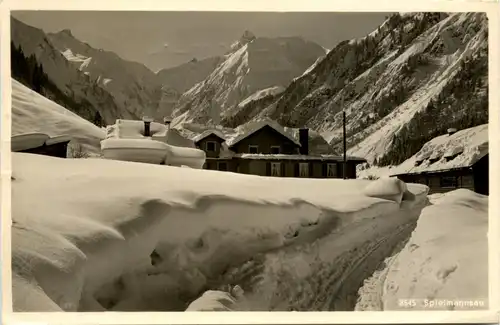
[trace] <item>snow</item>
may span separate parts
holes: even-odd
[[[412,94],[410,98],[385,117],[370,127],[374,131],[353,148],[349,149],[349,153],[364,156],[370,161],[386,151],[391,146],[392,135],[398,131],[401,127],[412,119],[415,113],[423,108],[429,101],[432,97],[436,96],[447,83],[457,70],[458,64],[453,64],[435,78],[433,78],[425,85]],[[440,28],[447,23],[452,22],[453,18],[448,18],[434,26],[426,32],[427,36],[420,38],[393,61],[388,65],[386,73],[393,76],[398,73],[400,66],[405,63],[410,56],[424,51],[439,34]]]
[[[488,124],[484,124],[472,128],[461,130],[451,135],[446,134],[437,137],[424,144],[421,150],[393,170],[394,174],[409,173],[413,173],[451,169],[471,166],[488,154],[488,145],[489,141],[488,134]],[[415,161],[421,161],[420,165],[415,166]],[[434,159],[439,159],[433,163],[428,161]],[[449,160],[445,158],[454,158]]]
[[[237,136],[231,139],[227,139],[226,142],[229,147],[233,146],[242,140],[246,138],[266,126],[270,127],[287,138],[294,143],[300,146],[300,142],[297,139],[287,132],[286,132],[284,128],[277,123],[271,120],[267,119],[262,120],[249,123],[239,128],[240,132]]]
[[[79,70],[82,71],[88,67],[92,59],[92,57],[87,57],[83,55],[79,54],[74,55],[71,49],[65,49],[67,50],[61,52],[61,53],[68,61],[73,62],[81,63]]]
[[[266,92],[275,93],[289,85],[293,78],[299,75],[316,60],[319,56],[324,55],[324,49],[320,46],[297,37],[275,38],[254,38],[249,42],[237,42],[235,47],[226,55],[209,76],[183,93],[175,107],[173,126],[185,122],[204,122],[211,117],[208,111],[210,105],[217,104],[220,108],[220,112],[223,116],[242,107],[241,102],[248,99],[245,103],[259,96],[264,96]],[[267,90],[262,93],[257,93],[262,90]],[[291,50],[294,54],[290,55]]]
[[[124,120],[118,119],[115,124],[107,126],[107,132],[106,139],[101,142],[101,150],[105,158],[135,162],[140,162],[156,164],[165,164],[179,167],[184,165],[188,167],[200,169],[205,164],[205,152],[195,148],[193,142],[182,137],[179,133],[162,124],[154,122],[150,122],[150,128],[151,136],[147,137],[143,135],[144,129],[144,121]]]
[[[397,166],[389,166],[383,167],[373,166],[363,169],[358,168],[357,173],[360,178],[365,178],[371,175],[379,177],[386,176],[410,173],[414,173],[444,170],[456,168],[469,167],[488,154],[489,141],[488,132],[488,124],[484,124],[472,128],[460,130],[451,135],[445,134],[437,137],[429,141],[423,145],[420,151]],[[433,164],[429,160],[438,159]]]
[[[65,135],[70,135],[74,141],[83,145],[88,151],[96,153],[100,150],[99,141],[105,137],[105,133],[100,128],[89,122],[63,107],[55,103],[35,92],[13,79],[12,79],[12,135],[15,136],[23,134],[38,133],[45,134],[52,138]]]
[[[488,309],[488,197],[480,195],[469,190],[460,189],[448,193],[429,196],[432,205],[424,208],[418,220],[417,227],[400,253],[386,260],[385,267],[368,280],[360,291],[357,310],[455,310]],[[373,298],[380,295],[380,302]]]
[[[44,145],[46,141],[50,138],[48,135],[41,133],[29,133],[25,134],[21,134],[11,137],[11,151],[20,151],[34,148],[39,147]]]
[[[275,95],[280,93],[284,91],[284,87],[280,86],[276,86],[257,91],[253,94],[249,96],[242,101],[238,104],[238,107],[243,107],[252,101],[254,101],[267,96],[271,95]]]
[[[156,122],[150,122],[150,137],[144,137],[144,122],[139,120],[131,120],[117,119],[115,123],[107,126],[107,133],[106,138],[133,139],[145,139],[149,138],[154,140],[163,142],[173,146],[185,147],[190,148],[195,148],[194,142],[180,134],[179,131],[168,127],[164,124]]]
[[[59,143],[64,142],[69,142],[73,139],[71,137],[63,135],[51,138],[47,135],[42,133],[27,133],[25,134],[21,134],[11,137],[11,151],[22,151],[39,147],[45,145],[50,145]]]
[[[196,143],[202,140],[211,135],[214,135],[222,139],[225,139],[225,135],[219,130],[207,129],[209,130],[204,131],[198,135],[193,138],[192,140]]]
[[[328,51],[327,50],[325,56],[322,56],[317,59],[312,65],[303,72],[303,74],[298,77],[294,78],[293,81],[295,81],[311,73],[316,67],[326,56],[327,53],[328,55]]]
[[[407,187],[404,182],[396,178],[381,178],[377,180],[370,183],[364,190],[364,194],[370,197],[374,197],[393,201],[399,204],[402,202],[404,193],[407,191]]]
[[[106,299],[116,301],[117,305],[106,307],[112,310],[164,310],[182,294],[190,296],[197,295],[211,276],[235,261],[297,243],[311,241],[331,231],[338,217],[341,228],[365,222],[369,230],[375,221],[390,228],[394,221],[419,212],[419,208],[413,209],[411,213],[392,201],[367,196],[362,193],[370,181],[333,179],[325,180],[276,178],[101,159],[63,159],[31,154],[13,153],[12,212],[12,247],[14,283],[14,309],[28,311],[40,309],[74,311],[103,310]],[[408,184],[408,188],[420,202],[425,198],[427,187]],[[153,266],[150,256],[155,249],[160,261]],[[112,286],[119,278],[125,289]],[[252,303],[258,301],[245,294]]]

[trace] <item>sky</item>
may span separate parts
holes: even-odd
[[[366,13],[314,12],[310,13],[284,12],[183,12],[83,11],[14,11],[11,15],[27,24],[42,29],[47,33],[70,29],[74,36],[80,40],[86,42],[93,47],[113,51],[126,60],[141,62],[155,72],[162,68],[173,67],[189,61],[194,58],[200,59],[223,54],[228,51],[230,45],[242,35],[245,30],[249,30],[258,37],[298,36],[330,49],[343,40],[361,37],[369,33],[382,23],[387,13],[372,12]]]

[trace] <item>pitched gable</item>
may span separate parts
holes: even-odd
[[[250,126],[250,128],[230,141],[228,144],[229,148],[233,147],[243,140],[248,138],[252,136],[252,135],[266,127],[271,128],[275,132],[279,133],[279,135],[285,138],[293,143],[299,147],[301,146],[297,139],[296,139],[291,135],[285,131],[283,127],[276,123],[270,122],[272,121],[265,121],[257,122]]]

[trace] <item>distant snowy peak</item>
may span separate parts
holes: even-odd
[[[228,53],[209,76],[185,92],[180,99],[174,114],[181,122],[189,122],[204,123],[210,120],[212,116],[208,112],[214,103],[220,107],[222,117],[226,116],[230,110],[232,115],[243,100],[265,89],[275,89],[270,93],[262,92],[259,97],[277,93],[287,86],[293,79],[301,74],[317,60],[320,56],[324,55],[324,49],[318,44],[304,40],[299,37],[257,38],[250,32],[245,32],[232,52]]]
[[[88,44],[77,39],[70,33],[66,31],[48,34],[48,37],[52,43],[64,56],[69,62],[76,66],[77,69],[84,72],[88,76],[91,81],[96,83],[108,91],[113,97],[118,106],[129,115],[139,117],[145,114],[154,116],[163,114],[159,111],[159,107],[161,96],[161,82],[158,76],[141,63],[129,61],[123,59],[113,52],[94,48]]]

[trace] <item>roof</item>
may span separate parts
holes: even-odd
[[[207,130],[198,135],[194,137],[193,137],[192,141],[193,141],[196,143],[206,138],[211,135],[215,135],[216,136],[224,141],[226,141],[225,135],[220,131],[219,130],[215,130],[211,129],[213,130]]]
[[[299,141],[292,135],[285,131],[285,130],[282,126],[275,122],[270,120],[261,120],[263,121],[254,122],[247,125],[244,129],[245,131],[241,133],[232,139],[227,140],[228,147],[232,147],[241,141],[247,138],[256,132],[267,126],[270,127],[282,135],[287,138],[295,144],[300,147],[301,145]]]
[[[43,133],[26,133],[17,135],[11,137],[11,151],[21,151],[28,150],[44,146],[48,146],[57,144],[62,143],[68,143],[73,139],[69,136],[64,135],[52,137],[48,135]]]
[[[408,159],[400,165],[394,168],[394,175],[427,173],[438,172],[471,167],[482,158],[488,155],[488,123],[471,128],[462,130],[450,135],[446,134],[437,137],[424,144],[420,151]]]
[[[236,154],[232,157],[243,159],[251,159],[274,160],[312,160],[333,161],[343,161],[343,156],[335,155],[301,155],[279,154]],[[347,156],[347,161],[354,161],[365,162],[367,161],[363,158],[351,156]]]

